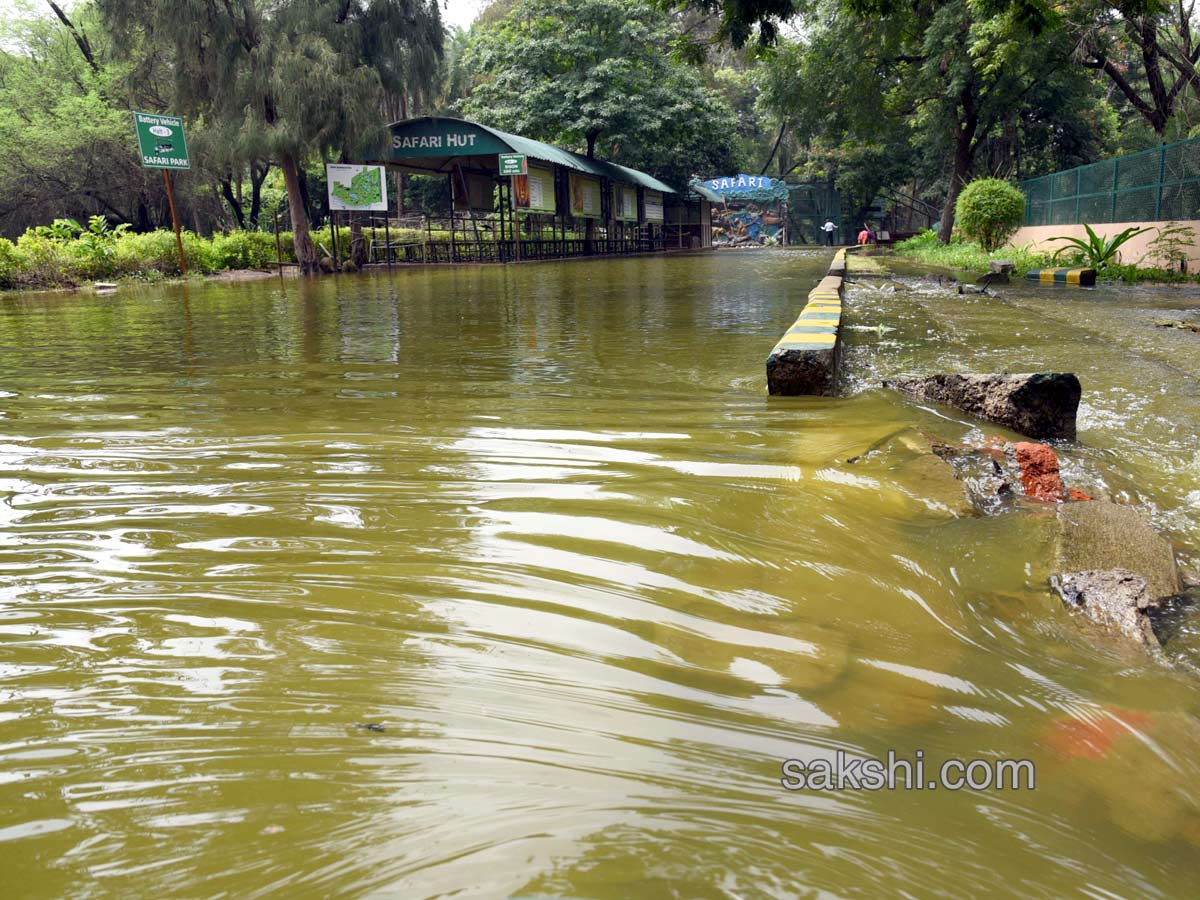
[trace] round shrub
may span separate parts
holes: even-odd
[[[956,221],[960,230],[970,239],[978,242],[985,251],[991,252],[1005,243],[1023,222],[1025,208],[1025,198],[1022,192],[1002,179],[985,178],[973,181],[964,187],[956,202]]]

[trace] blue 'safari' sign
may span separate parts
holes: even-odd
[[[729,193],[741,191],[760,189],[767,190],[771,189],[773,185],[773,180],[766,176],[740,175],[708,179],[704,184],[707,188],[717,193]]]

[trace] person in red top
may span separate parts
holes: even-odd
[[[863,228],[857,235],[857,243],[860,245],[866,245],[870,241],[871,233],[865,224]]]

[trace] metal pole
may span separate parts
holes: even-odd
[[[1117,199],[1119,183],[1119,167],[1120,159],[1119,157],[1114,160],[1114,167],[1112,188],[1111,209],[1111,222],[1117,222]]]
[[[1075,218],[1075,224],[1080,223],[1080,205],[1081,199],[1080,195],[1081,191],[1081,178],[1082,166],[1076,169],[1077,174],[1075,195],[1076,193]]]
[[[452,173],[447,173],[448,184],[450,193],[450,233],[451,255],[451,261],[457,261],[457,252],[455,228],[455,187],[454,178]]]
[[[336,215],[332,209],[330,213],[331,239],[334,267],[336,272],[340,267],[339,251],[337,230]]]
[[[185,276],[188,272],[182,243],[180,226],[177,214],[172,185],[168,169],[162,169],[163,173],[176,242],[181,272]]]
[[[1166,145],[1164,141],[1160,148],[1160,166],[1156,206],[1156,220],[1161,222],[1162,216],[1162,206],[1163,184],[1165,177],[1165,163]]]
[[[282,258],[281,243],[279,227],[279,211],[278,207],[274,210],[273,217],[273,222],[276,248],[277,252],[277,268],[282,281],[283,276],[282,269]]]
[[[518,211],[515,205],[515,192],[514,188],[516,176],[509,176],[509,196],[511,208],[514,238],[514,258],[516,262],[521,262],[521,236],[520,221]]]
[[[385,219],[384,223],[385,237],[385,252],[387,265],[390,270],[392,264],[392,251],[390,237],[390,223],[388,214],[385,210]]]

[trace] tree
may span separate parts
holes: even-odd
[[[465,63],[473,77],[469,96],[459,105],[464,114],[488,124],[581,150],[593,158],[600,146],[624,165],[654,169],[684,184],[693,172],[718,170],[732,164],[738,125],[727,103],[704,84],[698,70],[673,61],[665,51],[672,35],[667,15],[640,0],[578,0],[567,6],[554,0],[517,0],[509,13],[492,26],[484,26],[473,35]]]
[[[808,19],[805,39],[782,41],[763,55],[764,67],[759,103],[779,129],[780,172],[797,174],[805,181],[833,182],[849,206],[842,213],[857,222],[882,190],[906,181],[914,170],[914,130],[909,116],[912,104],[904,81],[894,74],[888,32],[868,27],[847,27],[847,15],[833,2],[819,9]]]
[[[181,112],[227,128],[243,161],[271,160],[280,167],[286,185],[297,259],[304,273],[315,272],[318,259],[310,232],[301,167],[307,157],[358,157],[386,146],[387,132],[382,122],[387,90],[403,67],[392,65],[390,60],[440,52],[441,28],[436,0],[278,0],[267,4],[256,0],[198,0],[188,3],[166,3],[155,0],[96,0],[114,34],[126,40],[135,35],[150,34],[173,49],[176,101]]]
[[[1200,97],[1200,77],[1195,69],[1200,57],[1200,44],[1194,37],[1194,0],[1172,4],[1149,4],[1140,0],[1080,0],[1064,11],[1064,26],[1077,42],[1077,55],[1081,66],[1103,73],[1121,93],[1124,98],[1159,136],[1163,135],[1189,89]]]
[[[144,230],[168,220],[161,175],[141,167],[132,132],[129,110],[150,101],[164,82],[162,71],[137,48],[130,58],[118,58],[90,3],[72,5],[68,16],[62,4],[54,16],[45,15],[45,4],[21,3],[0,25],[0,88],[0,230],[14,237],[29,227],[64,217],[81,219],[100,213],[113,222],[128,222]],[[188,222],[220,216],[220,203],[204,191],[180,190],[177,203]],[[126,89],[125,78],[135,65],[144,69],[136,90]],[[207,168],[197,159],[197,183],[206,187]]]
[[[726,41],[739,48],[745,45],[756,32],[761,46],[773,45],[779,36],[779,24],[797,14],[802,5],[798,0],[660,0],[665,7],[691,9],[710,16],[719,17],[720,21],[716,36],[719,41]]]
[[[915,133],[928,162],[945,159],[946,180],[938,237],[948,242],[953,230],[957,196],[976,170],[976,162],[995,134],[1040,95],[1039,87],[1072,65],[1073,43],[1034,0],[990,4],[979,0],[921,0],[907,5],[885,0],[842,0],[858,19],[856,26],[879,34],[880,59],[890,78],[902,84],[909,98]],[[1052,115],[1061,119],[1064,110],[1056,109]]]

